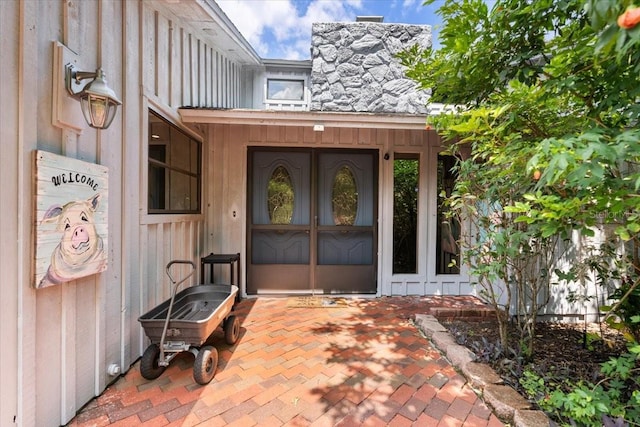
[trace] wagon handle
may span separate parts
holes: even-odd
[[[164,347],[164,343],[168,326],[172,312],[172,310],[176,293],[179,286],[193,275],[196,269],[195,263],[189,260],[173,260],[168,263],[166,267],[166,273],[174,286],[173,287],[171,297],[166,316],[160,342],[160,352],[158,364],[162,366],[167,366],[168,364],[165,360]],[[192,268],[189,274],[178,281],[174,280],[170,270],[174,264],[186,264],[191,265]]]
[[[174,286],[176,282],[171,274],[171,270],[170,272],[171,267],[175,264],[186,264],[191,265],[192,269],[190,273],[185,277],[181,280],[180,280],[178,284],[182,283],[193,275],[195,271],[196,267],[195,263],[193,261],[189,260],[172,260],[167,264],[166,269],[166,273]]]

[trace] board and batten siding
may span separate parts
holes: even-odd
[[[36,378],[33,369],[35,362],[35,294],[29,287],[30,266],[29,259],[31,248],[28,238],[31,226],[30,221],[30,150],[34,149],[37,136],[35,127],[31,125],[32,119],[25,117],[25,110],[32,109],[36,102],[36,91],[19,83],[29,79],[30,72],[37,64],[37,58],[20,56],[24,48],[35,48],[36,40],[35,33],[27,30],[34,25],[35,3],[4,2],[0,7],[0,26],[3,36],[1,40],[3,59],[0,63],[0,99],[0,140],[2,144],[0,159],[0,263],[0,340],[6,347],[0,355],[0,425],[14,425],[20,407],[30,425],[35,425],[34,411],[35,407],[33,400],[24,403],[16,391],[27,388],[34,391]],[[30,366],[29,370],[19,369],[26,364]]]
[[[436,217],[436,193],[437,153],[442,150],[440,138],[434,133],[420,130],[345,128],[325,127],[323,132],[315,132],[312,126],[279,126],[210,124],[208,134],[213,153],[212,167],[215,172],[210,197],[214,197],[212,205],[206,211],[206,223],[219,232],[207,236],[207,245],[219,253],[242,253],[242,265],[247,265],[246,255],[247,197],[247,153],[250,146],[298,148],[304,147],[327,148],[358,148],[379,150],[378,204],[379,216],[378,241],[378,295],[443,295],[476,294],[476,289],[470,286],[468,276],[465,271],[459,275],[435,275],[435,246],[436,223],[427,219]],[[394,275],[392,271],[393,237],[393,160],[384,160],[384,153],[417,153],[420,157],[420,187],[418,227],[421,234],[418,251],[419,257],[418,274]],[[246,290],[243,286],[242,291],[246,297]]]
[[[223,55],[199,30],[162,9],[167,3],[159,1],[80,1],[76,2],[26,0],[0,2],[0,25],[3,59],[0,63],[1,93],[0,217],[0,340],[6,348],[0,355],[0,425],[49,427],[67,423],[83,405],[99,394],[116,378],[106,372],[112,364],[126,371],[143,352],[146,342],[137,317],[169,296],[170,284],[164,269],[169,260],[180,258],[198,262],[205,249],[205,215],[147,215],[147,119],[149,107],[179,126],[177,108],[185,105],[230,108],[243,103],[241,66]],[[106,271],[55,286],[37,289],[33,285],[35,222],[34,151],[43,151],[108,167],[108,246]],[[80,104],[64,93],[62,64],[72,60],[79,70],[90,71],[103,67],[109,84],[123,103],[109,129],[100,132],[87,126],[80,113]],[[203,167],[203,182],[211,181],[212,169]],[[203,207],[206,211],[207,188],[204,184]],[[210,149],[205,140],[203,158]]]

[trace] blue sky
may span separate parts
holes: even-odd
[[[315,22],[353,22],[357,16],[382,15],[385,23],[401,23],[423,25],[432,25],[432,30],[434,47],[437,47],[437,33],[440,22],[435,12],[439,6],[439,1],[429,6],[422,6],[423,0],[215,0],[261,57],[267,59],[310,59],[311,33],[311,25]]]

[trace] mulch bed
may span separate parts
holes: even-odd
[[[582,380],[593,382],[599,379],[600,364],[625,352],[628,344],[619,332],[609,328],[605,325],[577,323],[542,323],[537,324],[535,345],[533,359],[526,364],[528,369],[532,369],[542,376],[552,375],[556,378],[566,378],[575,381]],[[456,339],[458,343],[465,346],[478,355],[495,360],[478,360],[490,364],[506,382],[524,395],[523,391],[518,381],[523,365],[509,350],[503,351],[503,356],[495,358],[496,350],[495,345],[500,342],[497,321],[475,321],[455,320],[442,323]],[[517,349],[519,336],[514,326],[509,329],[510,348]],[[599,334],[603,339],[593,340],[594,334]]]

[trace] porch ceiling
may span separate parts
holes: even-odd
[[[180,108],[179,113],[184,123],[213,124],[237,124],[283,126],[310,126],[321,125],[334,128],[365,128],[425,130],[426,116],[389,114],[334,112],[289,111],[273,110],[226,109]]]
[[[151,2],[157,8],[166,12],[168,16],[174,16],[178,17],[202,38],[222,52],[230,59],[245,65],[261,65],[261,59],[254,49],[238,30],[235,25],[226,15],[214,0],[197,0],[193,1],[173,0],[154,1]]]

